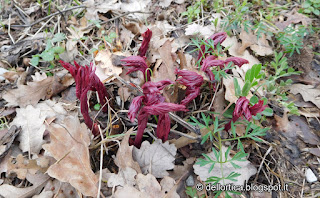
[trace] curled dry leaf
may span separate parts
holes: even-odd
[[[6,156],[14,140],[19,133],[20,133],[21,129],[20,127],[19,129],[15,126],[11,126],[9,130],[6,130],[4,134],[0,134],[0,161]],[[3,131],[5,130],[0,130],[0,132]]]
[[[29,82],[25,85],[18,84],[18,88],[16,89],[10,90],[6,92],[3,96],[3,100],[4,99],[9,103],[5,106],[16,106],[25,107],[28,105],[35,105],[42,99],[48,99],[64,90],[65,89],[70,85],[70,83],[64,84],[65,80],[71,76],[67,75],[62,78],[54,77],[48,77],[40,81],[30,82]]]
[[[174,162],[177,149],[173,144],[169,144],[169,142],[162,143],[162,141],[158,139],[152,144],[151,145],[148,141],[144,141],[139,149],[138,150],[135,146],[133,149],[133,159],[138,162],[141,168],[143,174],[149,173],[153,174],[156,178],[162,178],[168,174],[167,170],[173,169],[174,167]]]
[[[289,86],[290,90],[290,92],[294,94],[301,94],[305,102],[310,101],[314,104],[319,108],[320,108],[320,88],[316,88],[312,85],[296,84]]]
[[[49,167],[47,171],[48,175],[59,180],[63,182],[68,182],[80,192],[87,196],[91,196],[96,197],[98,190],[97,183],[98,185],[98,179],[91,169],[88,145],[90,144],[89,131],[84,123],[80,124],[79,119],[74,117],[68,116],[70,117],[65,118],[63,125],[51,124],[48,129],[50,131],[51,143],[43,145],[43,148],[53,156],[57,161],[56,163]]]
[[[301,22],[303,26],[307,27],[312,21],[313,20],[309,18],[305,15],[300,13],[298,13],[297,9],[291,9],[293,10],[289,12],[284,15],[288,18],[284,21],[280,21],[275,23],[276,26],[282,31],[288,26],[291,24],[296,24]]]
[[[234,168],[230,162],[222,163],[221,164],[217,163],[215,165],[213,169],[209,172],[209,168],[210,169],[212,164],[210,163],[204,166],[200,166],[198,163],[193,166],[195,174],[199,175],[199,176],[202,181],[206,181],[209,177],[217,177],[221,178],[222,174],[221,169],[223,169],[223,176],[226,177],[232,172],[240,173],[241,175],[238,177],[236,177],[237,181],[225,180],[224,179],[224,183],[220,183],[221,185],[225,185],[231,183],[233,183],[233,185],[244,185],[244,182],[249,180],[249,178],[257,172],[256,168],[248,161],[247,160],[243,161],[236,161],[236,164],[240,166],[242,168]],[[217,161],[213,151],[212,152],[207,154],[212,160]],[[231,159],[230,155],[228,155],[226,160],[224,155],[222,155],[222,161],[230,160]],[[222,153],[225,153],[227,149],[226,147],[222,147]]]

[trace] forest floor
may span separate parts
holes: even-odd
[[[14,1],[2,0],[0,6],[1,15],[0,40],[0,197],[11,198],[31,197],[35,198],[70,197],[113,197],[117,198],[136,197],[196,197],[253,197],[257,198],[282,197],[320,197],[320,37],[320,2],[316,0],[294,1],[227,0],[223,1],[202,0],[194,1],[177,0],[79,1],[56,0],[42,1]]]

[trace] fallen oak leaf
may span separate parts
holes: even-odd
[[[174,162],[177,149],[176,148],[173,144],[169,144],[168,142],[162,143],[162,141],[158,139],[152,144],[151,145],[148,141],[144,141],[139,149],[138,150],[135,146],[133,149],[133,159],[138,162],[141,168],[143,174],[149,173],[153,174],[156,178],[162,178],[165,176],[169,175],[167,171],[165,170],[169,170],[174,168]]]
[[[212,169],[212,163],[209,163],[203,166],[200,166],[202,165],[196,163],[193,167],[194,169],[195,174],[199,176],[202,181],[206,181],[209,177],[226,177],[233,172],[241,174],[240,176],[236,177],[237,181],[233,181],[226,179],[222,180],[225,182],[220,181],[219,183],[222,185],[230,184],[231,183],[234,185],[244,185],[244,182],[249,180],[249,178],[257,172],[256,168],[248,161],[244,158],[243,161],[237,161],[236,164],[242,168],[236,168],[230,163],[232,156],[231,158],[230,153],[228,156],[222,155],[223,160],[222,158],[221,160],[226,163],[224,163],[218,164],[220,163],[216,163]],[[215,156],[214,152],[213,152],[206,154],[214,161],[218,161]],[[225,153],[227,149],[226,147],[222,147],[222,153]],[[223,167],[223,176],[221,170]],[[197,162],[200,160],[198,158]]]
[[[9,103],[5,106],[16,106],[25,107],[28,105],[35,105],[42,99],[48,99],[64,90],[65,89],[70,85],[70,83],[64,84],[65,80],[71,78],[69,77],[71,76],[67,75],[61,78],[60,78],[56,76],[52,77],[47,77],[47,78],[40,81],[30,82],[27,83],[27,85],[18,84],[18,88],[7,91],[3,96],[3,100],[4,99]]]
[[[43,145],[43,148],[53,156],[57,161],[56,163],[49,167],[47,171],[48,175],[59,180],[63,182],[68,182],[79,191],[83,194],[87,196],[91,196],[96,197],[98,192],[98,179],[91,169],[88,145],[90,144],[89,132],[85,124],[83,122],[81,125],[78,119],[70,116],[64,119],[64,125],[51,124],[48,129],[50,131],[51,143]]]
[[[130,135],[133,131],[133,128],[131,128],[125,135],[118,150],[115,161],[115,163],[120,169],[124,169],[128,167],[134,169],[137,173],[141,173],[141,170],[139,165],[135,160],[134,162],[132,154],[133,150],[133,146],[129,146],[129,141]]]

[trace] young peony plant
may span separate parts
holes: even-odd
[[[265,110],[268,106],[267,105],[263,105],[263,100],[259,100],[255,105],[251,106],[250,107],[250,102],[247,98],[242,96],[237,100],[233,114],[232,120],[231,120],[225,125],[225,129],[226,131],[230,130],[231,126],[231,122],[235,122],[242,116],[244,116],[249,122],[251,119],[253,114],[255,116],[256,114],[261,112]]]
[[[130,120],[133,122],[138,113],[138,131],[135,140],[134,144],[136,147],[140,147],[144,131],[147,125],[149,115],[157,115],[159,116],[156,134],[156,136],[164,141],[166,141],[168,137],[170,130],[170,123],[169,112],[180,111],[188,111],[185,106],[186,105],[181,105],[177,104],[164,102],[165,98],[161,95],[160,91],[166,86],[173,83],[172,81],[168,80],[164,80],[159,82],[146,82],[142,87],[144,96],[139,96],[134,98],[130,106],[128,115]]]
[[[89,115],[89,111],[87,101],[87,93],[89,90],[93,91],[97,91],[101,105],[103,105],[106,103],[106,99],[110,97],[109,96],[103,84],[100,80],[95,73],[95,69],[92,68],[92,62],[89,67],[86,65],[85,67],[81,66],[74,61],[75,66],[69,63],[63,62],[65,61],[59,60],[60,64],[66,69],[68,70],[75,80],[76,86],[76,95],[79,100],[80,100],[81,110],[85,123],[88,127],[90,129],[92,129],[92,133],[96,136],[100,134],[99,129],[97,123],[94,123],[92,119],[91,119]],[[107,113],[107,106],[104,106],[102,110]]]
[[[178,77],[177,82],[187,87],[186,90],[186,97],[180,103],[186,106],[194,99],[200,94],[200,88],[203,83],[203,77],[195,72],[190,71],[186,70],[182,70],[176,69],[175,72],[176,73]]]

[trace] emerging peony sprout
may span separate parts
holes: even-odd
[[[147,62],[146,64],[145,57],[135,56],[130,56],[120,60],[126,63],[122,65],[130,67],[127,73],[128,74],[129,74],[136,71],[140,71],[144,74],[145,80],[146,81],[150,81],[151,79],[151,73],[148,69]]]
[[[145,55],[147,51],[151,37],[152,37],[152,31],[148,29],[147,31],[142,34],[143,38],[144,38],[142,42],[141,46],[139,49],[139,56],[131,56],[120,60],[126,63],[122,65],[124,66],[133,67],[132,69],[131,67],[127,73],[128,74],[136,71],[140,71],[144,74],[145,80],[146,82],[151,80],[151,71],[148,70],[148,66],[145,60],[146,59]]]
[[[134,144],[136,147],[140,147],[144,131],[147,125],[149,115],[159,115],[156,136],[166,142],[170,129],[170,123],[169,112],[176,111],[187,111],[185,105],[182,105],[170,103],[166,103],[164,98],[160,92],[165,86],[174,83],[169,80],[164,80],[159,82],[153,83],[155,82],[149,82],[145,83],[142,87],[144,95],[140,96],[134,98],[130,106],[128,115],[132,123],[138,113],[138,131],[135,140]],[[142,104],[144,106],[141,108]]]
[[[235,65],[239,66],[240,67],[244,64],[248,64],[249,62],[245,59],[237,57],[232,57],[228,58],[224,61],[225,60],[218,60],[216,56],[210,55],[211,56],[207,56],[203,61],[201,69],[203,71],[209,76],[210,81],[215,81],[215,76],[211,70],[210,68],[213,67],[217,67],[217,66],[221,69],[222,69],[231,62]],[[228,72],[228,70],[224,71],[227,72]]]
[[[206,42],[207,44],[209,39],[214,41],[214,46],[217,46],[219,42],[221,44],[227,37],[227,33],[225,32],[220,32],[215,34],[214,34],[207,39]],[[205,59],[207,57],[208,53],[205,53],[205,45],[201,45],[200,48],[201,48],[198,55],[197,61],[204,55]],[[210,49],[211,51],[213,50],[211,49]]]
[[[69,71],[75,80],[76,84],[76,95],[79,100],[80,100],[81,110],[85,123],[88,127],[90,129],[92,129],[92,133],[96,136],[99,135],[99,129],[97,123],[93,122],[89,115],[89,111],[87,103],[87,93],[89,90],[93,91],[97,91],[101,105],[104,105],[106,102],[106,98],[108,98],[109,97],[107,92],[103,84],[97,76],[94,69],[92,69],[92,63],[88,66],[83,67],[78,64],[74,61],[75,66],[69,63],[65,62],[61,60],[59,61],[62,66]],[[103,111],[106,112],[107,110],[107,106],[104,106]]]
[[[186,106],[194,99],[200,94],[200,88],[203,82],[203,77],[195,72],[190,71],[186,70],[182,70],[176,69],[175,72],[180,78],[177,79],[178,82],[183,85],[187,87],[186,90],[186,98],[181,101],[181,105],[182,104]]]
[[[235,122],[242,116],[244,116],[249,122],[251,119],[253,114],[255,116],[256,114],[261,112],[264,111],[267,106],[268,105],[263,105],[263,100],[259,100],[259,102],[253,106],[250,106],[249,103],[250,103],[248,99],[245,97],[241,97],[237,100],[236,104],[233,114],[232,121]],[[225,125],[225,129],[226,131],[230,130],[231,126],[231,121]]]
[[[142,34],[143,40],[140,48],[139,49],[139,56],[144,57],[148,49],[149,43],[151,39],[152,35],[152,31],[148,29],[147,30],[147,31]]]

